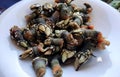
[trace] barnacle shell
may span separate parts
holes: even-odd
[[[49,3],[45,3],[43,6],[43,8],[47,10],[52,9],[53,9],[53,5]]]
[[[31,49],[33,48],[30,48],[28,49],[22,53],[19,57],[22,59],[25,59],[31,55],[32,55],[33,50]]]
[[[63,49],[62,52],[61,56],[62,54],[62,62],[64,63],[67,59],[71,58],[75,55],[76,51],[72,51],[65,49]]]
[[[75,66],[76,71],[78,71],[80,66],[85,63],[90,59],[91,56],[92,58],[92,51],[90,50],[86,50],[86,53],[82,52],[77,53],[76,58],[74,64],[74,68]]]
[[[41,5],[37,3],[38,4],[34,4],[30,6],[30,9],[33,10],[37,10]]]

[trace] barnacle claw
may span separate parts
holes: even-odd
[[[83,52],[79,52],[76,56],[76,58],[74,64],[75,70],[78,71],[81,65],[87,62],[92,56],[92,52],[89,50],[88,49],[85,53]]]

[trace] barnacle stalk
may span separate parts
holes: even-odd
[[[35,40],[37,38],[33,37],[37,34],[36,33],[34,28],[28,29],[30,28],[27,28],[23,30],[23,36],[27,41],[31,41],[31,42]]]
[[[55,45],[60,47],[61,49],[63,47],[64,41],[62,38],[48,38],[50,39],[46,39],[44,42],[45,45]]]
[[[56,59],[52,59],[51,64],[52,70],[52,74],[53,72],[54,77],[61,77],[63,73],[63,72],[58,60]]]
[[[78,41],[75,39],[74,38],[72,34],[67,31],[63,31],[65,32],[62,32],[61,36],[63,37],[66,43],[66,48],[70,50],[76,49],[74,48],[78,45]]]
[[[44,76],[46,71],[46,67],[48,63],[48,60],[46,58],[36,57],[37,58],[33,59],[32,64],[37,76],[38,77],[43,77]]]

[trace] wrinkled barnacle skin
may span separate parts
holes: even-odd
[[[51,64],[52,72],[54,76],[55,77],[61,77],[63,73],[63,72],[58,59],[54,58],[53,60],[52,58]]]
[[[64,41],[62,38],[48,38],[50,39],[46,39],[44,42],[45,45],[52,45],[59,46],[61,49],[63,47]]]
[[[32,60],[32,65],[34,69],[37,76],[38,77],[43,77],[45,75],[46,71],[46,67],[48,63],[48,62],[47,58],[37,57],[36,58]]]
[[[76,49],[77,44],[78,46],[78,41],[75,39],[74,38],[72,34],[67,31],[63,31],[65,32],[62,32],[61,37],[64,38],[64,39],[66,43],[66,48],[70,50],[72,50]]]
[[[85,25],[89,23],[91,18],[90,19],[90,15],[89,14],[81,13],[80,11],[80,15],[82,18],[83,23],[82,26],[84,24]]]
[[[71,8],[66,5],[67,4],[62,4],[60,11],[60,18],[63,19],[67,19],[72,16],[72,12],[73,13]]]
[[[52,15],[51,17],[47,18],[46,19],[46,25],[49,25],[54,31],[55,25],[56,27],[55,23],[59,21],[60,13],[57,11],[55,11]]]
[[[44,18],[38,18],[31,20],[30,24],[31,23],[32,24],[45,24],[46,23]]]
[[[94,46],[99,48],[97,49],[105,49],[105,47],[110,45],[110,42],[104,38],[101,32],[93,30],[85,29],[77,29],[79,30],[74,30],[71,32],[74,38],[77,39],[77,40],[80,46],[83,42],[83,41],[87,40],[91,40],[96,46]]]
[[[76,29],[78,30],[74,30],[70,32],[74,35],[72,36],[79,35],[77,36],[82,36],[83,39],[92,39],[96,37],[97,37],[97,36],[99,32],[99,31],[94,30],[82,29]]]
[[[97,42],[98,42],[96,37],[98,36],[99,32],[94,30],[83,29],[79,29],[77,30],[73,30],[71,33],[76,40],[77,38],[78,44],[79,45],[81,45],[84,41],[89,40],[93,41],[95,45],[96,44],[97,46]]]
[[[58,3],[55,8],[60,12],[60,19],[63,19],[64,20],[71,17],[73,13],[73,8],[72,7],[68,7],[70,6],[65,3]]]
[[[28,41],[33,41],[37,38],[35,38],[36,34],[36,32],[34,28],[28,29],[30,28],[27,28],[23,30],[23,37]]]
[[[55,23],[59,21],[60,13],[57,11],[55,11],[52,15],[50,19],[53,20],[51,21]]]

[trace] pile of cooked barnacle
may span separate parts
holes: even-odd
[[[54,77],[61,77],[63,72],[61,66],[62,65],[64,65],[74,63],[75,70],[78,71],[80,66],[88,61],[94,55],[93,53],[95,49],[103,49],[111,43],[108,41],[103,37],[101,32],[95,30],[93,25],[90,25],[89,20],[90,22],[90,13],[92,12],[92,8],[88,3],[84,3],[84,7],[78,7],[77,5],[70,3],[73,1],[71,0],[55,0],[55,2],[54,4],[46,3],[44,5],[36,4],[31,5],[30,8],[32,11],[33,12],[25,16],[27,24],[24,28],[20,28],[17,26],[13,26],[10,30],[10,34],[11,38],[17,42],[17,46],[18,45],[26,49],[19,57],[22,59],[32,58],[32,64],[37,76],[38,77],[43,77],[46,71],[46,66],[50,66],[52,70]]]

